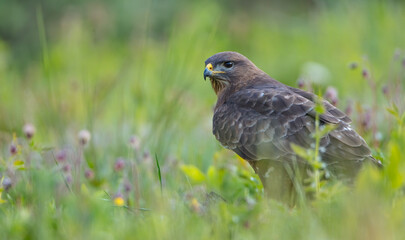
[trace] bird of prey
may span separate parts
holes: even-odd
[[[341,111],[328,102],[311,93],[285,85],[273,79],[240,53],[234,52],[221,52],[212,56],[205,61],[204,79],[209,78],[213,89],[217,96],[217,102],[214,109],[213,122],[213,133],[218,141],[225,147],[233,151],[248,162],[259,176],[263,184],[265,193],[272,198],[285,202],[291,202],[295,192],[293,175],[299,175],[303,178],[310,167],[307,160],[300,158],[292,148],[292,144],[308,149],[313,147],[315,143],[313,135],[315,131],[316,111],[315,112],[316,101],[321,101],[325,110],[319,117],[319,125],[333,124],[335,128],[322,137],[319,144],[319,154],[332,176],[343,179],[354,179],[364,162],[372,162],[378,165],[382,164],[373,158],[370,150],[363,138],[350,126],[351,120]]]

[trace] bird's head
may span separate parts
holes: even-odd
[[[251,78],[258,69],[250,60],[241,54],[236,52],[221,52],[212,56],[205,61],[204,79],[209,78],[211,82],[212,86],[214,90],[217,95],[225,89],[238,84]]]

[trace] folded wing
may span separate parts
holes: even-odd
[[[297,158],[290,144],[295,144],[305,148],[314,147],[315,141],[311,134],[315,131],[315,95],[296,89],[284,87],[261,86],[247,88],[232,94],[224,104],[216,108],[213,120],[213,134],[222,145],[234,151],[244,159],[254,161],[266,159],[280,161],[290,161],[294,158],[300,161],[305,160]],[[351,121],[345,114],[326,101],[322,101],[326,111],[320,117],[320,125],[333,124],[337,127],[321,139],[320,148],[322,160],[331,166],[343,169],[349,167],[356,168],[360,167],[363,160],[368,159],[375,161],[371,156],[370,150],[365,142],[349,125]]]

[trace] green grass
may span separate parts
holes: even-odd
[[[78,11],[63,11],[57,22],[51,23],[40,5],[36,10],[35,38],[38,43],[38,55],[27,64],[19,65],[13,44],[0,37],[0,175],[1,179],[0,236],[5,239],[300,239],[403,239],[405,235],[405,198],[404,194],[405,172],[404,86],[405,76],[405,35],[401,29],[405,19],[405,6],[398,2],[362,1],[334,3],[321,1],[303,9],[262,3],[248,7],[237,4],[233,7],[224,3],[175,2],[165,10],[155,2],[133,4],[140,7],[131,14],[129,3],[120,0],[113,10],[105,3],[95,4],[89,3]],[[309,73],[305,80],[316,80],[316,74],[321,74],[319,87],[321,91],[332,85],[340,92],[338,105],[342,110],[351,105],[353,125],[373,148],[373,153],[386,165],[382,171],[365,168],[352,188],[334,182],[321,186],[317,198],[292,209],[264,198],[261,183],[248,165],[218,144],[211,132],[212,110],[216,98],[209,83],[203,81],[204,60],[214,53],[227,50],[239,51],[248,57],[259,67],[281,82],[295,86],[298,79]],[[80,145],[77,136],[82,128],[91,131],[91,140],[84,146]],[[23,127],[28,122],[37,128],[32,140],[25,139]],[[140,140],[139,145],[129,143],[133,134]],[[17,146],[17,153],[13,155],[10,151],[11,144]],[[125,159],[122,168],[117,166],[118,158]],[[355,70],[347,67],[353,62],[359,65]],[[369,73],[369,79],[362,76],[363,69]],[[383,86],[388,86],[388,94],[382,92]],[[119,205],[119,198],[124,199],[124,206]],[[58,158],[62,150],[67,156]]]

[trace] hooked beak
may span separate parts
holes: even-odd
[[[213,75],[213,67],[211,63],[207,64],[207,65],[204,71],[204,79],[205,81],[207,77],[210,77],[210,79]]]
[[[205,81],[207,77],[212,77],[212,71],[211,71],[207,68],[205,68],[204,73],[204,79]]]

